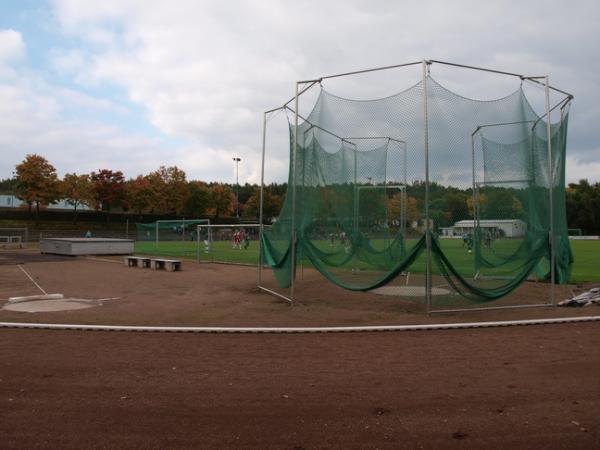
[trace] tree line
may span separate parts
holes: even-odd
[[[256,220],[259,215],[260,186],[246,183],[238,187],[234,184],[188,180],[184,171],[175,166],[167,167],[163,166],[148,174],[126,179],[121,171],[103,169],[86,174],[68,173],[60,180],[54,167],[42,155],[30,154],[16,167],[14,178],[0,180],[0,192],[13,193],[38,214],[40,208],[64,200],[73,207],[74,221],[82,204],[97,210],[109,213],[116,210],[138,214],[151,214],[192,217],[211,216],[216,218],[231,217],[236,214],[236,191],[239,191],[239,210],[241,218]],[[600,183],[590,184],[586,179],[569,185],[566,190],[566,206],[568,227],[582,230],[583,234],[600,234]],[[431,183],[429,188],[430,198],[430,214],[436,228],[450,226],[460,220],[473,218],[473,207],[472,190]],[[516,189],[484,188],[479,193],[479,206],[482,218],[499,219],[526,219],[526,201]],[[406,187],[406,218],[409,226],[423,219],[425,192],[425,182],[416,181]],[[287,188],[287,183],[274,183],[264,186],[264,217],[269,219],[278,215],[283,203]],[[389,217],[400,217],[400,197],[398,192],[390,189],[386,205]]]
[[[16,166],[13,179],[0,180],[0,191],[13,194],[28,206],[30,213],[34,212],[37,221],[40,209],[64,199],[73,209],[73,217],[76,222],[78,209],[83,205],[107,213],[107,221],[111,212],[120,211],[138,214],[174,215],[179,216],[197,217],[210,215],[217,218],[231,216],[237,214],[236,191],[239,191],[239,211],[241,217],[256,218],[259,214],[260,189],[257,185],[246,184],[238,187],[230,184],[214,182],[208,183],[196,180],[188,180],[184,171],[175,166],[167,167],[163,166],[148,174],[126,179],[121,170],[101,169],[88,174],[66,173],[62,179],[58,177],[55,167],[39,154],[29,154],[21,163]],[[264,213],[266,217],[275,217],[281,208],[283,194],[281,185],[267,185],[264,192]]]

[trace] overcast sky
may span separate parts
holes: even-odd
[[[567,181],[585,178],[600,182],[600,144],[596,132],[600,126],[600,1],[393,1],[366,0],[320,1],[84,0],[58,0],[50,1],[0,0],[0,178],[11,177],[15,166],[29,153],[43,154],[58,170],[60,177],[68,172],[86,173],[103,168],[121,170],[129,177],[148,173],[162,165],[175,165],[186,171],[189,179],[235,181],[233,156],[240,157],[239,182],[259,182],[263,111],[281,105],[293,95],[294,81],[359,69],[427,59],[435,59],[536,75],[550,74],[552,84],[574,94],[569,133]],[[406,73],[324,83],[325,88],[345,97],[364,98],[394,94],[418,81],[419,72]],[[503,81],[489,85],[463,73],[431,69],[436,80],[461,94],[487,99],[504,96],[519,86]],[[267,179],[282,181],[287,173],[285,139],[283,147],[269,151]],[[281,115],[272,122],[274,136],[284,134],[286,117]]]

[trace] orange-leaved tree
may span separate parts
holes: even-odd
[[[235,198],[232,188],[225,184],[218,183],[211,186],[211,208],[214,212],[215,217],[218,218],[222,215],[228,215],[233,214]]]
[[[137,177],[128,181],[126,187],[127,201],[129,208],[138,214],[153,211],[155,197],[150,180],[146,176],[138,175]]]
[[[89,205],[93,203],[92,190],[92,185],[89,176],[85,174],[79,175],[75,173],[67,173],[63,178],[62,184],[63,188],[63,196],[67,203],[73,206],[73,222],[77,222],[77,208],[81,205]]]
[[[92,193],[95,204],[95,209],[99,210],[103,210],[107,212],[107,222],[109,219],[111,209],[116,206],[122,206],[125,199],[125,181],[122,171],[114,171],[106,169],[102,169],[97,172],[90,173],[90,179],[92,183]]]
[[[60,199],[61,193],[61,184],[56,173],[56,169],[42,156],[35,154],[28,154],[21,164],[16,166],[17,189],[17,196],[28,204],[30,214],[32,205],[35,204],[36,208],[36,223],[39,219],[39,209],[40,205],[47,205],[55,203]]]

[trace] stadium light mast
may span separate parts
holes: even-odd
[[[236,164],[236,216],[239,220],[239,191],[238,172],[238,167],[239,163],[242,159],[238,157],[233,157],[233,160]]]

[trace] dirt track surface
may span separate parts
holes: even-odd
[[[296,289],[297,300],[292,308],[285,302],[257,289],[257,268],[251,267],[202,264],[184,261],[182,272],[155,271],[148,269],[125,267],[121,258],[111,261],[76,258],[65,258],[45,260],[34,253],[31,260],[22,266],[47,293],[62,293],[67,297],[86,299],[114,299],[101,302],[102,306],[85,310],[28,314],[0,309],[0,321],[129,325],[200,326],[322,326],[383,325],[525,319],[600,314],[600,307],[578,308],[542,308],[445,315],[426,317],[423,299],[390,297],[368,292],[350,292],[327,282],[317,271],[305,269],[299,278]],[[39,290],[19,267],[14,265],[0,265],[0,307],[9,297],[40,294]],[[525,283],[512,294],[494,303],[492,306],[531,303],[548,303],[549,287],[546,283]],[[556,286],[557,300],[572,297],[573,286]],[[271,271],[264,271],[264,280],[268,287],[276,288]],[[455,294],[444,306],[457,307],[463,298]],[[413,275],[410,280],[419,283],[418,276]]]
[[[232,335],[90,332],[0,329],[0,448],[162,448],[255,449],[477,448],[588,449],[600,447],[600,323],[588,323],[468,330],[318,335]]]

